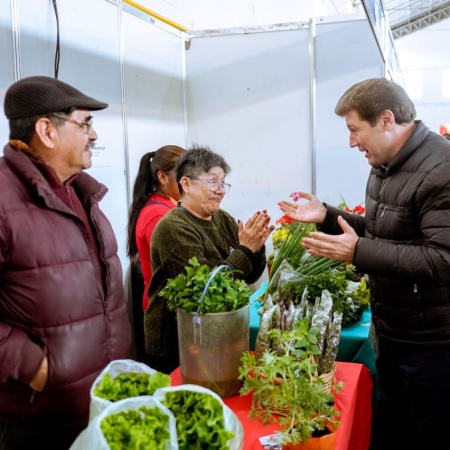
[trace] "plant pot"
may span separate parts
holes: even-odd
[[[336,443],[337,433],[338,429],[332,426],[334,425],[328,425],[327,428],[330,433],[317,437],[312,437],[307,440],[304,444],[283,444],[283,450],[334,450]]]
[[[249,305],[238,310],[222,313],[209,313],[195,317],[195,313],[187,313],[181,309],[177,309],[178,334],[181,378],[184,384],[195,384],[208,388],[223,398],[238,395],[243,382],[238,379],[240,362],[243,352],[249,351]]]

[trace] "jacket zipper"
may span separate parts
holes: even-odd
[[[381,197],[381,193],[386,182],[386,177],[384,174],[384,177],[378,193],[378,202],[380,202]],[[386,208],[384,207],[381,213],[380,217],[383,218],[384,214],[385,214]]]
[[[417,283],[414,283],[413,290],[414,293],[417,299],[418,303],[421,303],[421,300],[419,292]],[[419,315],[420,319],[422,322],[423,324],[423,312],[421,308],[420,307]]]

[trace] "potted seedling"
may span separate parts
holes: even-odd
[[[212,269],[199,263],[196,257],[192,257],[185,269],[187,271],[168,281],[166,285],[159,295],[167,299],[168,308],[177,312],[178,334],[181,376],[184,383],[200,385],[213,391],[222,397],[237,395],[241,386],[238,370],[242,353],[249,350],[249,308],[251,291],[246,282],[237,278],[236,273],[230,267],[222,265]]]
[[[244,352],[238,375],[243,382],[240,394],[252,394],[252,403],[249,416],[266,424],[277,422],[280,426],[280,439],[285,449],[292,449],[299,443],[304,448],[310,440],[316,437],[323,439],[334,441],[336,431],[340,423],[338,421],[339,413],[334,407],[334,392],[340,389],[342,385],[334,383],[328,384],[326,379],[318,375],[316,363],[314,357],[320,353],[317,343],[318,328],[310,327],[309,318],[295,322],[291,330],[270,329],[271,338],[276,345],[276,349],[267,349],[258,357],[252,352]]]

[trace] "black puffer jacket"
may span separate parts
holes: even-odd
[[[121,264],[117,255],[117,243],[111,226],[97,204],[108,190],[86,173],[81,173],[72,185],[87,207],[99,245],[101,261],[106,278],[106,294],[94,264],[93,251],[89,244],[83,222],[58,198],[41,173],[27,156],[7,145],[4,150],[4,157],[0,158],[0,417],[8,419],[30,419],[60,426],[87,426],[89,410],[89,390],[95,378],[111,360],[129,357],[131,330],[124,300]],[[36,372],[45,354],[49,362],[49,377],[43,392],[34,393],[28,384]]]
[[[356,249],[354,263],[358,270],[370,275],[371,305],[373,321],[378,334],[394,340],[427,344],[450,345],[450,142],[432,132],[421,122],[417,121],[417,128],[388,166],[372,168],[367,184],[365,221],[361,216],[342,214],[357,231],[360,237]],[[327,217],[319,229],[336,234],[342,233],[335,217],[342,212],[328,206]]]

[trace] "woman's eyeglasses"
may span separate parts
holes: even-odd
[[[221,187],[225,193],[226,194],[228,193],[231,187],[231,184],[225,183],[221,183],[213,179],[207,179],[199,177],[189,176],[187,177],[191,179],[191,180],[205,182],[203,183],[208,183],[210,191],[215,192],[217,192]]]

